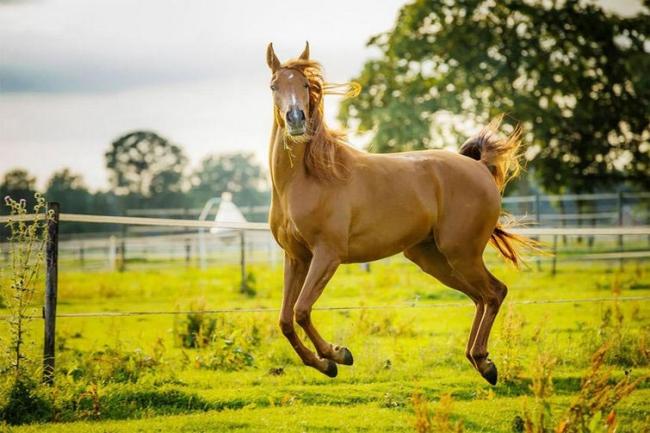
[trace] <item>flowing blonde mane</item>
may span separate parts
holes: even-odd
[[[324,122],[324,105],[323,96],[327,94],[336,94],[351,97],[358,95],[360,87],[357,83],[339,84],[325,83],[321,65],[316,61],[296,59],[287,62],[280,67],[297,71],[305,76],[309,84],[309,126],[307,132],[306,147],[304,155],[304,163],[306,171],[309,175],[321,180],[343,180],[348,176],[349,172],[341,147],[346,146],[346,134],[341,131],[332,130]]]

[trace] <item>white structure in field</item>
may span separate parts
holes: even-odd
[[[232,201],[232,194],[229,192],[223,192],[221,198],[212,198],[206,202],[198,219],[202,221],[206,221],[212,207],[217,206],[217,213],[215,217],[215,222],[220,223],[243,223],[247,222],[241,211]],[[201,268],[206,268],[207,249],[205,235],[206,229],[199,229],[199,255]],[[225,234],[232,233],[234,236],[238,231],[226,228],[215,227],[210,229],[210,234],[219,235],[223,236]]]
[[[268,257],[272,266],[275,266],[278,257],[279,249],[273,237],[269,232],[249,231],[248,233],[244,232],[240,238],[240,230],[227,228],[215,227],[209,230],[210,234],[226,243],[239,238],[245,244],[242,248],[252,253],[256,247],[263,247],[268,253]],[[206,202],[200,215],[198,220],[206,221],[211,209],[216,206],[217,210],[215,218],[215,223],[246,223],[247,221],[242,212],[232,201],[232,194],[229,192],[224,192],[220,198],[212,198]],[[199,229],[199,258],[201,268],[205,268],[207,264],[208,249],[206,244],[208,229]]]
[[[246,223],[247,221],[241,211],[232,201],[232,194],[229,192],[223,192],[218,206],[218,210],[215,219],[215,223]],[[215,227],[210,229],[210,233],[215,234],[233,231],[231,229]]]

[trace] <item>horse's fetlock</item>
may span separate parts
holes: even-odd
[[[279,326],[283,334],[284,335],[288,337],[294,333],[294,329],[292,321],[288,320],[281,319],[279,322]]]
[[[472,351],[470,355],[473,360],[477,363],[479,363],[484,360],[488,358],[489,354],[487,351],[480,351],[476,350],[478,351]]]

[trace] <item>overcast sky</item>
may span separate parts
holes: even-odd
[[[272,118],[265,53],[267,43],[272,41],[281,60],[297,55],[309,39],[313,58],[323,62],[329,81],[345,81],[357,74],[365,59],[375,54],[364,46],[370,36],[390,29],[404,0],[253,1],[177,0],[0,0],[0,174],[13,167],[24,167],[37,176],[41,187],[53,171],[66,167],[82,174],[90,188],[107,188],[107,179],[103,155],[112,140],[133,129],[152,129],[183,147],[194,164],[210,152],[253,151],[262,164],[266,165],[268,139]],[[635,0],[610,0],[602,2],[622,12],[635,11],[640,3]],[[326,109],[329,118],[333,119],[338,108],[333,98]]]

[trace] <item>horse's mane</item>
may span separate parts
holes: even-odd
[[[359,93],[360,87],[356,82],[344,85],[325,83],[321,65],[317,62],[310,60],[295,59],[285,63],[280,67],[297,71],[305,76],[309,84],[309,106],[310,116],[309,127],[307,132],[306,147],[304,155],[304,163],[306,171],[309,175],[321,180],[343,180],[348,176],[349,171],[341,148],[347,145],[345,132],[329,129],[324,120],[324,105],[323,96],[327,94],[337,94],[347,96],[355,96]],[[342,91],[343,87],[348,87],[347,91]]]

